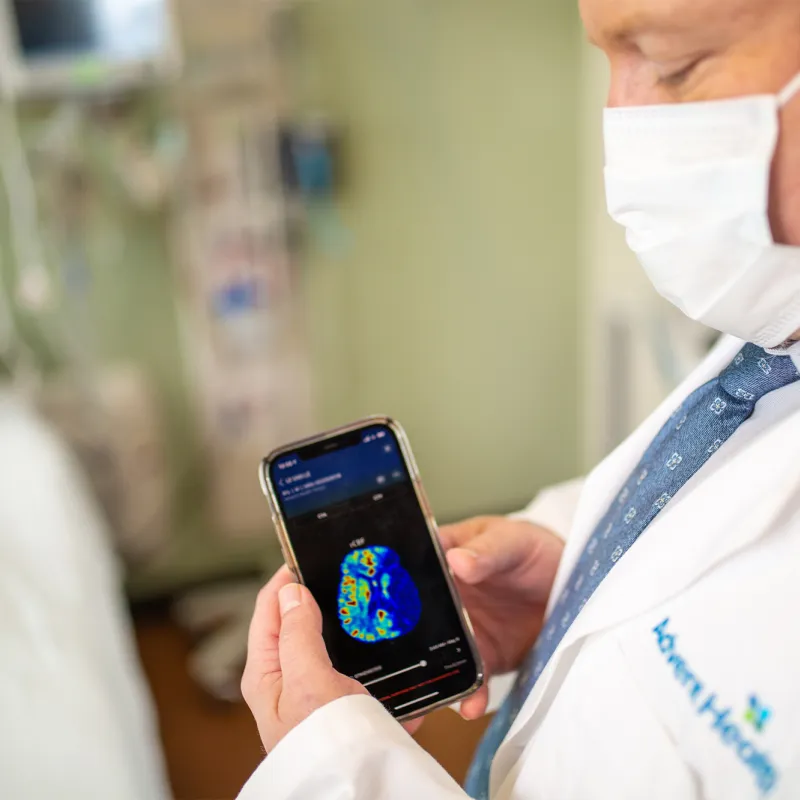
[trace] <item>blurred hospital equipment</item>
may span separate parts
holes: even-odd
[[[44,382],[38,394],[39,407],[45,417],[54,424],[77,455],[108,519],[113,540],[119,552],[131,563],[142,563],[158,555],[168,542],[172,517],[172,482],[167,469],[162,415],[152,384],[141,369],[130,363],[100,368],[90,379],[96,383],[91,392],[91,402],[87,405],[87,392],[76,384],[74,377],[62,376]]]
[[[126,89],[169,75],[177,69],[179,60],[171,0],[83,0],[79,3],[69,0],[1,0],[0,5],[0,84],[5,93],[19,96],[64,94],[98,89],[102,91]]]
[[[221,700],[235,702],[241,699],[240,685],[242,669],[245,661],[248,631],[257,595],[264,581],[240,581],[187,593],[173,605],[172,616],[179,625],[194,635],[202,638],[189,658],[189,670],[195,680],[211,694]]]

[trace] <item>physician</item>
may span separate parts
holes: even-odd
[[[516,682],[479,747],[463,790],[360,685],[333,671],[321,640],[319,612],[309,594],[281,571],[261,593],[254,616],[243,690],[269,754],[243,789],[241,800],[461,800],[467,796],[500,800],[740,800],[800,798],[800,623],[793,616],[800,607],[800,29],[800,0],[581,0],[581,12],[589,37],[610,59],[611,85],[604,122],[608,211],[627,230],[627,240],[658,291],[693,318],[727,334],[690,378],[585,480],[548,491],[515,518],[482,518],[444,529],[442,534],[491,675],[518,669]],[[464,701],[462,712],[468,719],[484,713],[488,694],[484,691]]]

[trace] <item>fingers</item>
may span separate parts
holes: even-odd
[[[278,635],[281,627],[277,599],[278,591],[293,580],[289,569],[285,566],[280,569],[260,592],[257,598],[254,613],[250,624],[248,638],[248,653],[247,670],[256,673],[259,678],[265,674],[278,671],[280,667],[278,659]]]
[[[471,548],[463,548],[459,547],[448,551],[447,556],[448,562],[455,576],[465,583],[470,584],[477,583],[485,577],[483,568],[476,563],[479,557]]]
[[[461,546],[475,538],[487,528],[492,523],[502,519],[494,517],[477,517],[458,523],[440,527],[439,532],[440,541],[446,551]]]
[[[332,671],[331,663],[322,636],[322,617],[318,606],[308,589],[298,584],[289,582],[281,588],[278,596],[281,619],[280,623],[279,646],[280,667],[285,682],[289,684],[296,681],[311,681],[323,671],[327,674]]]
[[[419,717],[419,718],[403,723],[403,727],[409,734],[413,736],[420,729],[424,723],[424,717]]]
[[[510,570],[524,563],[536,550],[531,546],[535,536],[536,527],[526,522],[503,519],[499,523],[488,525],[480,529],[474,538],[461,542],[447,553],[448,562],[458,578],[466,584],[476,584],[490,577]]]
[[[476,693],[462,701],[460,709],[461,716],[465,719],[470,720],[474,720],[481,717],[485,714],[488,707],[489,695],[488,684],[484,684]]]

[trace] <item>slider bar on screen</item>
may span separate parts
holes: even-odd
[[[372,685],[399,675],[418,668],[422,668],[427,666],[427,662],[423,660],[418,663],[392,673],[374,679],[362,685],[368,687]]]
[[[402,704],[394,707],[394,710],[399,710],[412,705],[422,702],[422,701],[430,699],[439,695],[439,692],[434,692],[424,696],[408,702]]]

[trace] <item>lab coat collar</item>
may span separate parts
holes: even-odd
[[[499,776],[506,776],[543,717],[586,637],[644,613],[676,595],[722,561],[761,537],[796,489],[800,476],[800,410],[758,438],[742,453],[723,464],[696,489],[676,498],[668,512],[661,513],[608,575],[573,624],[536,685],[497,756],[493,772]],[[743,343],[727,338],[678,391],[665,401],[646,423],[588,478],[552,596],[557,597],[597,524],[628,474],[634,469],[645,449],[678,404],[694,389],[718,374],[731,360]],[[729,502],[733,491],[737,502]]]

